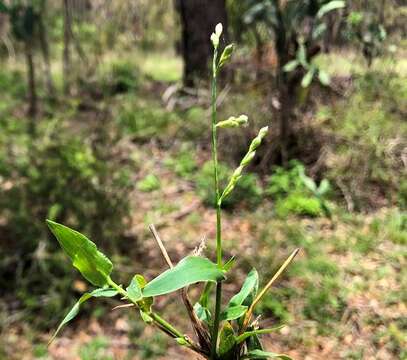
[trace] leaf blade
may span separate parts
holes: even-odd
[[[61,322],[51,338],[48,343],[49,346],[58,334],[67,323],[71,321],[76,317],[79,312],[81,305],[88,300],[93,297],[112,297],[117,295],[119,293],[113,289],[108,288],[106,289],[97,289],[89,293],[83,294],[70,310]]]
[[[215,264],[206,258],[194,256],[188,256],[182,260],[173,268],[166,271],[158,276],[146,285],[143,290],[143,297],[150,297],[162,295],[170,293],[195,283],[200,282],[213,282],[225,280],[224,272]]]
[[[113,264],[103,253],[99,251],[96,245],[84,235],[68,227],[50,220],[47,220],[47,224],[53,234],[66,254],[71,258],[73,266],[77,268],[85,279],[96,286],[102,287],[108,285],[108,280],[113,268]]]

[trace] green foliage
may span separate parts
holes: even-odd
[[[109,345],[109,342],[107,338],[102,336],[94,337],[90,342],[85,345],[81,346],[79,350],[79,355],[82,360],[113,360],[113,357],[111,355],[107,355],[107,349]]]
[[[97,249],[96,245],[83,235],[78,232],[58,223],[48,220],[46,221],[51,231],[57,239],[60,245],[67,255],[71,258],[74,267],[76,267],[87,280],[96,286],[102,287],[108,284],[108,279],[113,268],[113,265],[107,257]]]
[[[221,269],[218,268],[217,265],[205,258],[194,256],[189,256],[180,261],[175,267],[164,272],[156,278],[151,281],[144,287],[143,292],[144,297],[156,296],[166,294],[188,286],[189,285],[199,282],[205,282],[210,281],[214,282],[224,280],[225,277]]]
[[[329,183],[324,179],[318,187],[313,180],[305,175],[305,167],[297,161],[292,161],[288,170],[281,167],[275,168],[268,181],[266,192],[275,203],[276,213],[283,218],[290,214],[304,215],[314,217],[324,215],[330,215],[330,211],[326,199],[329,189]]]
[[[145,177],[139,181],[137,183],[137,189],[143,192],[151,192],[160,189],[161,186],[160,181],[154,174],[150,174]]]
[[[100,76],[102,77],[102,86],[105,93],[112,94],[124,93],[134,91],[138,89],[141,75],[133,62],[122,60],[117,60],[110,64],[108,69],[103,72]]]
[[[400,192],[403,188],[403,181],[400,176],[403,166],[402,155],[405,144],[404,136],[407,132],[405,117],[406,106],[403,100],[407,93],[406,82],[399,78],[393,73],[370,72],[356,79],[354,90],[347,100],[340,101],[324,116],[325,120],[330,118],[329,124],[332,135],[341,139],[337,144],[330,145],[331,160],[327,172],[327,178],[341,184],[342,190],[352,199],[355,210],[377,207],[377,203],[383,204],[382,200],[392,203],[400,202]]]
[[[119,293],[115,290],[106,288],[107,289],[97,289],[89,293],[84,293],[81,297],[74,305],[62,321],[58,327],[50,341],[51,343],[56,336],[57,336],[60,331],[65,325],[76,317],[79,312],[81,305],[88,300],[93,297],[114,297]]]
[[[195,158],[194,153],[189,146],[185,146],[179,150],[175,155],[165,160],[165,165],[172,170],[179,176],[186,179],[191,179],[197,168],[197,164]]]
[[[380,56],[383,52],[387,36],[386,30],[379,20],[376,14],[375,14],[368,9],[364,9],[364,11],[354,11],[350,12],[347,18],[347,30],[349,38],[357,43],[362,49],[362,53],[370,67],[374,58]]]
[[[252,207],[257,205],[260,203],[262,196],[262,190],[259,184],[258,177],[254,174],[244,174],[234,189],[233,196],[223,199],[222,204],[223,208],[232,208],[242,203]],[[210,206],[214,205],[213,174],[213,165],[211,161],[207,161],[202,167],[195,180],[198,194],[200,195],[206,205]],[[218,163],[219,173],[219,181],[222,187],[226,187],[229,179],[229,174],[232,174],[232,169],[224,163]]]
[[[58,312],[71,301],[72,282],[68,280],[73,274],[65,262],[61,261],[61,255],[45,230],[43,219],[47,218],[65,223],[89,234],[112,251],[119,248],[118,240],[126,227],[125,220],[129,213],[129,202],[127,194],[131,187],[128,175],[127,160],[123,161],[120,168],[108,161],[105,147],[71,134],[69,129],[63,128],[59,120],[38,121],[38,134],[36,138],[31,138],[27,135],[26,122],[9,117],[0,119],[0,213],[4,222],[0,227],[5,239],[17,239],[18,241],[5,244],[1,242],[1,250],[4,255],[0,261],[0,285],[9,295],[13,294],[16,300],[27,312],[27,320],[38,326],[50,326],[56,319],[48,317],[50,313]],[[47,306],[46,311],[36,298],[47,295]],[[61,277],[60,282],[52,281],[57,277]]]

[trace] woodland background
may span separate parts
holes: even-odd
[[[137,271],[148,268],[150,279],[166,266],[147,228],[150,223],[156,224],[174,262],[180,259],[206,239],[208,249],[212,249],[215,230],[210,156],[208,60],[211,55],[210,34],[219,21],[225,25],[225,43],[236,43],[236,51],[222,83],[219,99],[220,117],[247,113],[251,125],[245,129],[221,133],[222,182],[226,180],[260,127],[270,125],[270,135],[226,207],[224,232],[227,254],[239,256],[229,287],[230,294],[241,285],[244,275],[254,265],[268,278],[294,247],[302,247],[301,254],[262,304],[262,323],[288,325],[266,339],[270,347],[299,359],[407,359],[407,275],[406,271],[407,229],[407,4],[402,0],[347,0],[342,8],[321,15],[321,8],[329,1],[225,0],[112,0],[1,0],[0,13],[0,359],[188,359],[189,353],[180,353],[168,339],[146,327],[132,309],[111,310],[117,303],[113,300],[90,302],[72,325],[47,349],[48,338],[65,313],[87,287],[61,251],[44,223],[48,217],[85,233],[115,260],[117,274],[124,283]],[[180,323],[178,300],[164,297],[156,305],[176,323]]]

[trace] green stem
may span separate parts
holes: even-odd
[[[154,321],[157,324],[166,330],[166,333],[171,334],[174,338],[178,338],[180,337],[184,338],[184,335],[169,323],[162,318],[157,314],[153,312],[152,312],[148,314]],[[121,295],[131,301],[131,300],[128,296],[126,291],[120,286],[114,282],[111,278],[108,278],[108,284],[113,288]],[[138,305],[137,303],[132,301],[137,307]]]
[[[217,116],[216,112],[217,110],[216,106],[217,92],[217,48],[214,49],[213,64],[213,71],[211,91],[212,119],[212,154],[214,169],[214,177],[216,214],[216,253],[217,263],[220,268],[222,265],[222,253],[221,230],[221,205],[219,202],[220,196],[218,172],[217,143],[217,130],[216,126]],[[216,288],[216,293],[215,314],[213,327],[211,337],[211,359],[217,359],[217,342],[219,329],[221,306],[222,284],[218,281]]]

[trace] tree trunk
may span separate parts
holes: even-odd
[[[28,110],[27,114],[31,121],[30,126],[30,131],[32,134],[35,133],[35,118],[37,114],[37,98],[35,78],[35,68],[33,58],[33,53],[30,39],[25,42],[25,52],[27,68],[28,82]]]
[[[67,95],[70,93],[71,65],[70,51],[71,45],[71,16],[69,4],[69,0],[63,0],[64,22],[64,37],[63,60],[63,72],[64,90],[64,94]]]
[[[203,79],[207,79],[209,74],[209,61],[212,55],[212,45],[210,41],[210,35],[214,31],[216,24],[222,23],[224,28],[224,34],[223,38],[227,41],[227,16],[225,4],[225,0],[177,0],[176,7],[180,15],[182,30],[182,51],[184,62],[184,69],[183,78],[185,86],[194,86],[197,80]],[[220,44],[224,46],[226,41]]]
[[[47,90],[49,98],[55,98],[55,89],[52,78],[51,66],[49,52],[49,46],[45,26],[43,19],[43,15],[40,16],[39,23],[39,38],[41,50],[44,62],[44,71]]]

